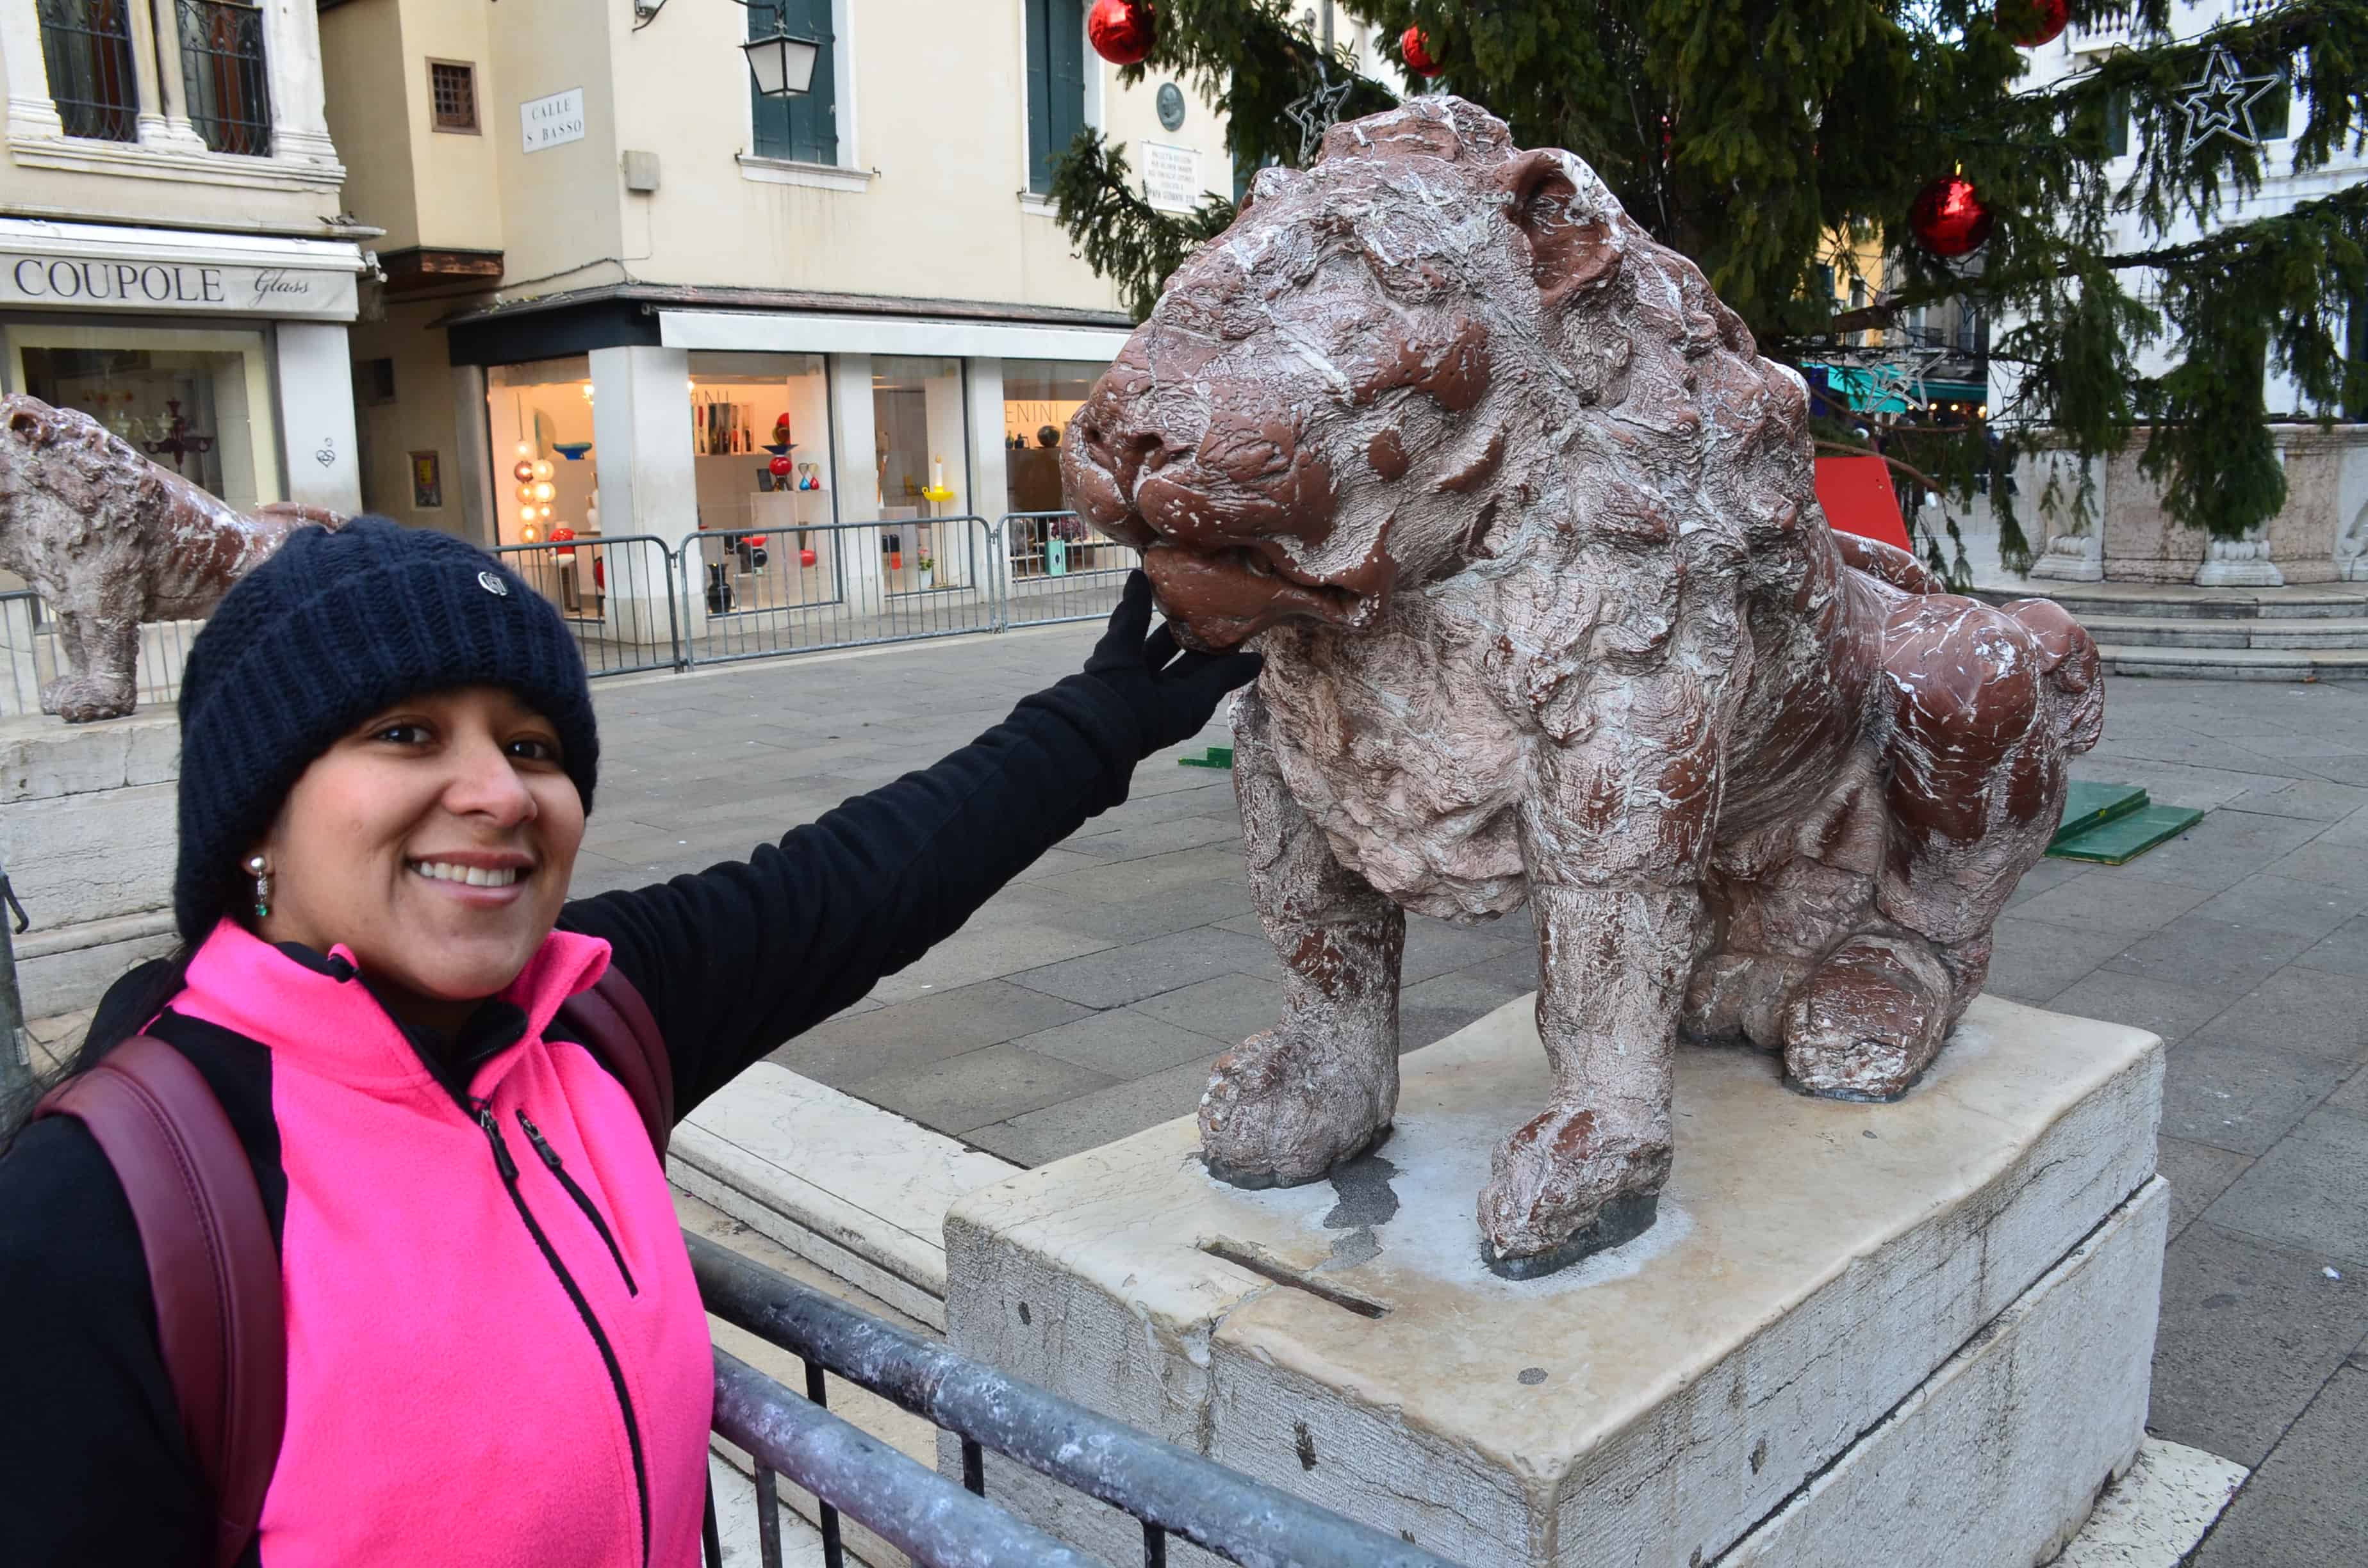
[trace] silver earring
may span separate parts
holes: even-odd
[[[272,879],[264,856],[257,854],[249,858],[245,863],[245,869],[254,877],[254,915],[258,921],[269,916]]]

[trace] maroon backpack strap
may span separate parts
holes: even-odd
[[[612,964],[593,986],[571,998],[559,1011],[577,1037],[623,1085],[634,1102],[654,1147],[663,1160],[674,1128],[674,1077],[667,1048],[643,997]]]
[[[250,1160],[208,1083],[184,1055],[161,1040],[141,1035],[123,1041],[92,1069],[49,1094],[35,1114],[72,1116],[83,1123],[112,1165],[131,1209],[147,1263],[162,1354],[190,1448],[216,1501],[215,1559],[228,1568],[254,1536],[282,1440],[286,1402],[286,1341],[279,1256]]]

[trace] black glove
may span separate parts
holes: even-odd
[[[1144,737],[1144,756],[1190,738],[1207,723],[1224,695],[1256,678],[1262,665],[1262,655],[1248,651],[1219,654],[1181,652],[1167,622],[1147,635],[1154,598],[1150,581],[1140,569],[1131,572],[1106,633],[1084,666],[1084,672],[1119,695],[1136,715]]]

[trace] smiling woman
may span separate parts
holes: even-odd
[[[747,1066],[914,960],[1086,817],[1123,800],[1136,762],[1196,733],[1258,659],[1178,653],[1138,574],[1085,671],[1028,698],[970,745],[735,860],[661,885],[569,902],[567,889],[595,793],[600,746],[583,665],[557,608],[486,555],[452,537],[371,518],[302,532],[232,589],[192,648],[184,681],[176,921],[188,946],[110,989],[68,1080],[0,1157],[0,1482],[9,1564],[558,1563],[686,1568],[698,1562],[713,1371],[706,1322],[653,1138]],[[220,1371],[224,1336],[199,1337],[206,1279],[168,1290],[143,1192],[186,1186],[176,1166],[116,1165],[82,1088],[138,1079],[162,1054],[193,1066],[246,1157],[223,1159],[275,1255],[242,1277],[279,1285],[276,1318],[227,1311],[238,1367],[284,1360],[284,1390],[268,1411],[243,1381],[225,1420],[209,1421],[203,1379],[183,1384],[194,1336]],[[286,1437],[251,1466],[223,1462],[223,1428],[270,1429]],[[639,1054],[569,1010],[594,987]]]

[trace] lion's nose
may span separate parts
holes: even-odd
[[[1177,439],[1159,430],[1126,427],[1116,421],[1088,415],[1080,432],[1089,455],[1114,478],[1121,494],[1131,498],[1141,477],[1146,472],[1156,472],[1177,457],[1192,451],[1198,442]]]

